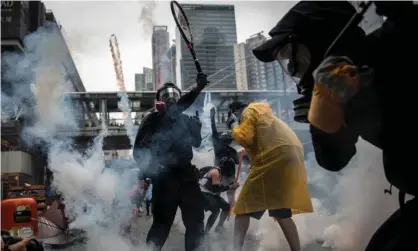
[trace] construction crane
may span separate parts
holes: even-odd
[[[122,65],[122,60],[121,60],[119,48],[117,38],[114,33],[113,35],[112,33],[109,40],[109,44],[114,64],[114,67],[116,75],[117,86],[119,90],[125,92],[126,90],[124,82],[123,70]]]
[[[122,60],[121,60],[119,48],[117,38],[115,34],[111,34],[109,41],[109,44],[113,61],[114,65],[114,68],[116,76],[116,83],[118,88],[120,92],[126,92],[126,88],[125,88],[123,72],[122,64]],[[125,120],[127,116],[126,112],[123,112],[123,119]]]

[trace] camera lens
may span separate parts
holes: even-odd
[[[28,243],[26,247],[27,251],[44,251],[44,249],[41,243],[40,243],[35,239],[31,239]]]

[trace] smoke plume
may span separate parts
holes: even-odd
[[[119,100],[118,105],[121,110],[125,115],[124,120],[124,124],[123,122],[128,138],[129,138],[131,147],[133,147],[135,142],[136,132],[136,128],[135,128],[133,123],[131,110],[130,101],[128,96],[126,92],[118,92],[118,96],[120,97],[120,102]]]
[[[40,147],[48,156],[48,167],[53,173],[52,187],[63,196],[66,207],[66,213],[69,218],[74,220],[72,227],[87,230],[90,239],[87,244],[88,250],[119,249],[127,250],[131,244],[120,234],[124,227],[130,222],[133,205],[127,193],[136,181],[137,173],[133,167],[138,168],[138,164],[128,162],[119,162],[111,164],[109,168],[105,168],[103,145],[107,132],[105,126],[91,144],[83,147],[75,146],[72,138],[65,136],[66,131],[78,131],[78,111],[71,100],[66,99],[64,92],[73,91],[73,84],[68,76],[72,74],[69,61],[69,57],[58,29],[54,24],[49,24],[34,33],[27,36],[24,41],[25,49],[24,53],[3,53],[2,58],[2,112],[10,118],[21,116],[25,122],[21,135],[22,140],[30,147]],[[21,108],[19,114],[12,106],[17,106]]]
[[[317,164],[312,154],[307,157],[306,163],[308,174],[308,180],[315,212],[311,214],[295,215],[294,219],[298,228],[302,246],[306,248],[316,243],[321,243],[324,248],[329,248],[329,250],[348,251],[364,250],[372,235],[383,222],[398,208],[397,197],[385,195],[384,191],[389,185],[384,175],[381,151],[362,140],[357,144],[358,152],[349,165],[342,172],[336,173],[327,172]],[[258,224],[258,234],[261,242],[260,250],[288,250],[288,245],[277,223],[265,216]]]
[[[144,2],[140,12],[139,21],[142,25],[145,36],[146,35],[150,36],[152,33],[155,22],[154,11],[156,7],[156,2],[154,1],[146,1],[148,2]]]

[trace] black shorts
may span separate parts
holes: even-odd
[[[286,208],[283,208],[279,209],[268,210],[269,212],[269,216],[274,218],[277,219],[282,219],[291,218],[292,216],[292,212],[290,209]],[[266,210],[262,210],[264,211],[255,212],[247,214],[245,215],[247,215],[258,220],[262,217]]]
[[[204,199],[204,205],[205,211],[217,211],[221,210],[225,211],[229,211],[230,207],[229,203],[224,200],[220,195],[214,195],[209,193],[203,192],[202,192]]]

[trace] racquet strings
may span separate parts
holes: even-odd
[[[182,32],[185,37],[187,43],[193,43],[193,36],[192,38],[190,27],[186,17],[185,16],[178,5],[176,4],[174,4],[174,8],[175,16],[177,19],[178,23],[180,27],[178,27]]]

